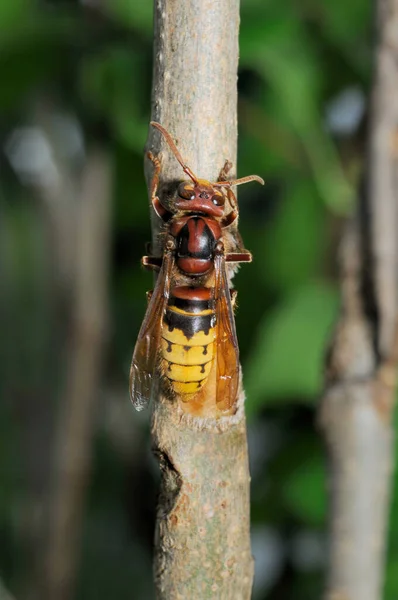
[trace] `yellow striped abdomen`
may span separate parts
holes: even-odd
[[[163,321],[161,347],[161,369],[176,394],[184,396],[192,395],[202,389],[210,373],[213,363],[216,332],[215,327],[215,314],[212,306],[211,292],[210,288],[181,286],[174,288],[171,292],[169,303]]]

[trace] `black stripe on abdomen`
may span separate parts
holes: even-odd
[[[177,329],[183,332],[187,339],[191,338],[198,332],[202,331],[207,335],[214,326],[215,324],[215,316],[214,312],[207,314],[201,314],[198,307],[196,315],[193,310],[192,313],[184,312],[176,312],[171,308],[167,307],[164,319],[164,323],[170,332]],[[202,301],[190,301],[195,303]]]
[[[188,298],[182,298],[171,296],[169,300],[168,306],[174,306],[180,309],[186,313],[192,314],[196,314],[208,310],[212,308],[212,300],[203,300]]]

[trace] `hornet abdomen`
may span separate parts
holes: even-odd
[[[213,363],[216,332],[215,328],[216,318],[212,300],[211,289],[204,287],[179,286],[172,289],[162,325],[161,356],[161,369],[176,394],[181,395],[193,394],[199,391],[207,380]]]

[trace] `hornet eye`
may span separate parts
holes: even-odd
[[[194,188],[191,183],[183,182],[178,187],[178,195],[182,198],[188,200],[193,200],[195,197]]]
[[[217,206],[223,206],[225,203],[225,199],[223,195],[223,194],[220,193],[216,194],[218,193],[214,194],[212,198],[212,202]]]

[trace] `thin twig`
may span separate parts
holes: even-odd
[[[215,419],[202,419],[182,414],[175,403],[160,395],[154,404],[152,426],[153,445],[160,462],[162,478],[157,518],[155,546],[155,578],[157,597],[164,600],[174,598],[211,598],[244,600],[250,597],[253,574],[249,532],[249,477],[245,419],[242,392],[237,415]],[[157,0],[155,8],[155,39],[152,119],[160,123],[171,133],[187,163],[198,176],[215,181],[226,159],[236,161],[237,123],[237,85],[239,0],[192,0],[176,3]],[[181,167],[165,146],[158,132],[151,129],[147,147],[155,154],[162,149],[161,185],[182,179]],[[158,248],[159,219],[152,214],[154,246]],[[146,164],[148,181],[152,173],[152,164]]]

